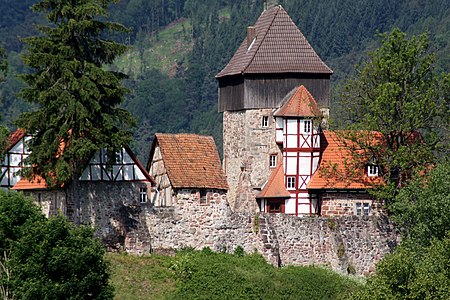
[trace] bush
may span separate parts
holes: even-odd
[[[0,247],[9,252],[7,263],[12,275],[7,284],[2,281],[2,286],[6,286],[12,291],[14,299],[113,299],[113,290],[109,283],[109,266],[104,260],[105,251],[103,245],[93,237],[93,229],[83,226],[76,226],[61,216],[49,219],[45,218],[31,200],[24,198],[20,193],[0,191]]]

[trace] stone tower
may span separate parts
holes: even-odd
[[[228,199],[235,211],[254,211],[259,210],[255,198],[269,178],[272,168],[277,167],[277,160],[281,158],[281,151],[275,140],[276,125],[273,114],[287,94],[296,87],[303,85],[309,90],[316,100],[324,115],[327,115],[330,99],[330,78],[332,71],[320,58],[282,7],[278,5],[264,11],[253,26],[248,27],[247,36],[225,68],[216,77],[219,82],[219,111],[223,113],[223,164],[229,186]]]

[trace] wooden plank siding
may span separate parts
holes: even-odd
[[[316,100],[320,107],[329,107],[330,103],[330,75],[326,74],[263,74],[251,76],[249,75],[239,78],[219,78],[219,112],[247,109],[270,108],[276,108],[280,106],[280,101],[294,88],[303,85],[307,88]]]

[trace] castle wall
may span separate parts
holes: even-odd
[[[367,205],[369,208],[368,215],[379,215],[384,212],[382,208],[367,192],[353,192],[345,191],[341,192],[337,191],[329,191],[320,194],[321,208],[321,216],[350,216],[359,214],[363,215],[364,206]],[[357,203],[361,211],[357,212]]]
[[[138,214],[133,219],[140,223],[124,235],[124,248],[131,253],[163,252],[190,247],[197,249],[208,247],[215,251],[233,252],[237,246],[242,246],[247,253],[259,252],[270,262],[277,266],[296,265],[325,265],[341,273],[368,274],[374,271],[375,265],[383,256],[391,251],[398,241],[398,237],[392,225],[386,217],[380,216],[361,217],[353,216],[346,216],[335,218],[306,217],[300,218],[283,214],[266,214],[238,213],[232,212],[226,200],[226,195],[217,191],[211,194],[208,204],[200,204],[196,190],[182,190],[177,193],[175,205],[171,207],[155,207],[148,203],[140,205]],[[142,243],[142,237],[147,237],[146,241]]]
[[[233,211],[250,212],[255,212],[258,210],[255,197],[260,191],[262,186],[269,178],[271,171],[269,167],[269,156],[275,154],[279,155],[280,151],[275,141],[275,123],[272,109],[255,109],[243,111],[225,111],[223,115],[223,154],[224,158],[223,165],[230,189],[229,188],[228,200]],[[268,116],[268,127],[262,127],[262,120],[263,116]]]

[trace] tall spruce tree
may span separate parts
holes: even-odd
[[[424,168],[436,162],[438,158],[448,155],[448,147],[450,112],[450,74],[437,74],[434,70],[435,56],[432,51],[426,34],[408,38],[398,28],[389,33],[382,34],[380,47],[369,54],[369,59],[358,71],[357,78],[349,80],[341,97],[339,115],[342,128],[351,130],[341,132],[344,138],[351,143],[347,144],[354,157],[354,161],[349,161],[347,166],[349,170],[355,170],[368,163],[376,165],[385,183],[375,190],[375,195],[387,201],[393,200],[398,191],[414,173],[417,168]]]
[[[51,188],[65,183],[73,183],[73,197],[77,200],[77,183],[84,164],[95,151],[104,147],[112,151],[129,142],[132,137],[128,127],[134,123],[130,114],[119,107],[127,91],[121,84],[124,74],[106,69],[105,65],[111,64],[114,59],[126,51],[126,46],[106,38],[114,33],[126,32],[126,28],[119,24],[106,21],[108,7],[115,0],[44,0],[31,7],[35,11],[47,14],[49,26],[36,26],[41,35],[24,39],[28,49],[23,56],[23,62],[31,68],[31,73],[20,75],[27,85],[19,94],[27,101],[37,104],[38,110],[21,114],[16,124],[33,136],[29,144],[31,153],[26,162],[33,168],[27,168],[23,174],[32,179],[33,175],[41,175]]]
[[[0,46],[0,84],[5,80],[8,67],[6,52],[4,48]],[[4,126],[0,125],[0,162],[3,158],[3,150],[8,133],[8,129]],[[3,108],[2,103],[1,94],[1,90],[0,92],[0,107]],[[2,119],[2,115],[0,112],[0,122]]]

